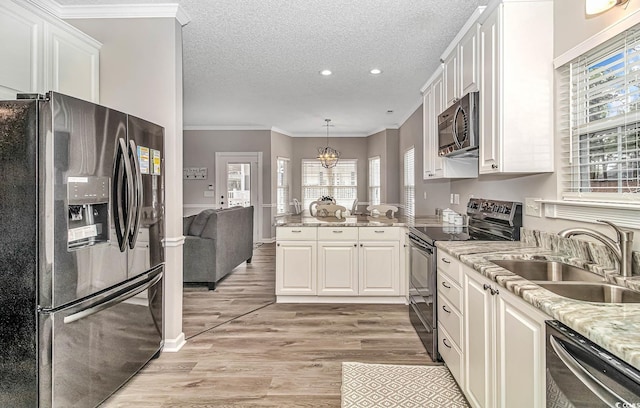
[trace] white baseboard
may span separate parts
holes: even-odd
[[[260,242],[263,243],[274,243],[276,240],[275,236],[270,238],[264,238],[260,239]]]
[[[174,339],[165,339],[164,344],[163,351],[166,352],[178,352],[186,343],[186,341],[184,333],[180,333],[180,335]]]
[[[404,296],[277,296],[276,303],[328,303],[332,304],[336,303],[355,304],[408,304]]]

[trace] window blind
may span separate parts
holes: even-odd
[[[640,30],[632,29],[619,35],[579,57],[559,70],[560,80],[559,105],[567,107],[559,118],[559,131],[562,136],[563,165],[562,169],[564,198],[604,201],[617,201],[638,200],[640,189],[639,169],[640,135]]]
[[[303,208],[308,208],[311,202],[317,200],[322,196],[331,196],[336,200],[336,204],[344,206],[350,209],[357,196],[357,159],[340,159],[336,166],[328,169],[323,167],[318,159],[306,159],[302,161],[302,186]]]
[[[369,158],[369,180],[368,178],[369,186],[369,196],[368,198],[370,205],[377,205],[381,203],[381,187],[380,164],[380,157]]]
[[[277,158],[277,191],[276,214],[284,214],[288,212],[289,206],[289,159],[285,158]]]
[[[414,146],[404,153],[403,165],[404,173],[403,177],[404,181],[403,186],[404,193],[403,194],[403,203],[405,211],[405,215],[411,217],[415,217],[415,182],[414,159]]]

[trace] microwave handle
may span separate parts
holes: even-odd
[[[458,106],[453,116],[452,123],[452,132],[454,137],[454,141],[456,145],[458,148],[462,148],[462,143],[464,143],[459,140],[459,138],[457,130],[457,123],[458,117],[462,110],[462,106]]]

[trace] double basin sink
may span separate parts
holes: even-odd
[[[575,266],[556,261],[538,260],[508,259],[510,260],[490,260],[494,263],[558,295],[565,297],[583,301],[606,303],[640,303],[640,293],[624,287],[607,283],[603,276]]]

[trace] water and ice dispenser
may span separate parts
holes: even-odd
[[[68,250],[77,249],[102,243],[109,243],[109,203],[110,177],[68,177],[67,183],[68,221]]]

